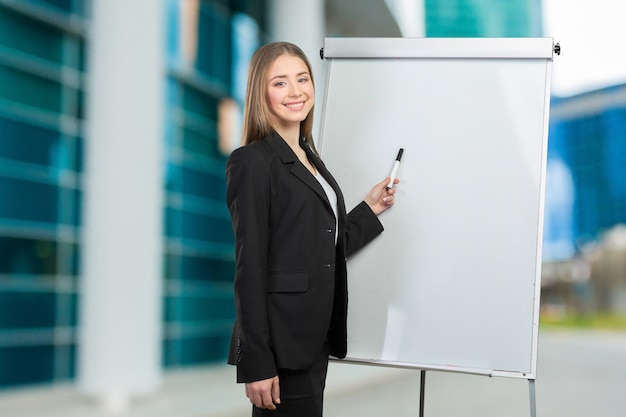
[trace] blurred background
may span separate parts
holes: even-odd
[[[226,158],[238,145],[248,59],[256,48],[267,41],[288,40],[304,48],[314,67],[318,97],[323,93],[325,66],[318,56],[325,37],[551,37],[563,47],[553,64],[543,252],[541,319],[546,328],[561,326],[626,330],[626,61],[618,50],[626,35],[621,23],[626,7],[618,0],[510,0],[503,2],[481,0],[0,0],[0,405],[2,416],[71,415],[96,415],[100,413],[140,413],[141,407],[152,407],[149,415],[179,416],[226,415],[208,411],[207,396],[228,405],[223,385],[235,388],[234,372],[224,365],[234,316],[233,293],[234,251],[230,220],[224,200]],[[236,403],[247,403],[238,389]],[[192,400],[181,393],[198,392]],[[187,403],[188,413],[176,406]]]

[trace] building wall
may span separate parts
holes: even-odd
[[[510,0],[498,2],[490,0],[424,0],[426,36],[431,37],[537,37],[542,35],[541,0]]]
[[[239,145],[238,119],[242,108],[248,59],[264,37],[265,7],[262,1],[183,1],[175,0],[168,3],[168,41],[166,132],[164,185],[166,192],[164,215],[165,238],[164,263],[164,320],[163,363],[165,368],[224,360],[234,317],[232,280],[234,275],[234,255],[232,229],[225,201],[225,163],[230,151]]]
[[[90,2],[79,0],[0,0],[0,388],[63,381],[76,377],[77,336],[81,281],[82,184],[84,169],[84,109],[86,85]],[[224,166],[229,151],[238,145],[238,118],[243,97],[240,80],[247,70],[247,58],[266,36],[265,1],[224,0],[163,0],[168,9],[163,49],[167,50],[167,66],[163,69],[166,97],[163,174],[163,226],[165,237],[163,256],[163,367],[173,367],[224,360],[234,314],[232,287],[234,259],[230,221],[224,202]]]
[[[576,249],[585,244],[598,239],[601,235],[617,225],[626,223],[626,85],[618,85],[566,98],[555,98],[551,106],[551,114],[548,159],[548,166],[560,166],[561,176],[567,179],[566,187],[561,186],[559,191],[565,190],[568,194],[566,199],[554,193],[546,196],[546,204],[556,204],[555,217],[569,220],[566,222],[554,223],[552,229],[546,229],[547,239],[562,242],[551,257],[555,259],[565,259],[571,257]]]
[[[82,170],[85,34],[86,26],[84,2],[67,0],[0,1],[0,387],[73,378],[76,347],[77,295],[79,284],[81,205],[81,174]]]

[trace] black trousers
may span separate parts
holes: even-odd
[[[273,411],[258,408],[253,406],[252,413],[252,417],[323,417],[323,398],[328,366],[328,346],[326,343],[316,362],[309,369],[301,370],[278,369],[278,373],[280,388],[280,397],[281,403],[277,405],[277,409]]]

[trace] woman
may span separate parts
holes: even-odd
[[[394,189],[387,190],[388,178],[373,187],[363,201],[347,215],[340,189],[318,156],[311,135],[313,121],[314,85],[310,64],[301,49],[290,43],[278,42],[265,45],[256,51],[250,62],[243,126],[244,146],[232,152],[227,165],[227,201],[233,224],[236,252],[235,297],[237,315],[228,362],[237,366],[237,381],[246,384],[246,394],[253,406],[252,416],[321,416],[323,397],[329,354],[342,359],[346,354],[346,324],[347,300],[346,258],[381,233],[383,228],[376,216],[394,204]]]

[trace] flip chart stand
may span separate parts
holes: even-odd
[[[426,374],[426,370],[420,370],[420,392],[419,413],[419,417],[424,417],[425,407],[425,392]],[[529,385],[529,391],[530,413],[530,417],[536,417],[536,406],[535,383],[535,379],[528,379]]]
[[[421,370],[420,375],[420,400],[419,413],[419,417],[424,417],[425,394],[425,384],[426,372],[425,370]]]
[[[535,380],[533,379],[529,379],[529,389],[530,409],[530,413],[531,417],[536,417],[536,406],[535,385]]]
[[[528,379],[532,417],[536,417],[535,384],[541,284],[541,259],[552,59],[562,50],[551,38],[327,38],[319,56],[329,63],[318,148],[326,164],[344,191],[346,206],[353,207],[362,201],[363,184],[375,183],[390,169],[386,164],[400,147],[408,151],[401,167],[398,202],[384,221],[386,232],[350,258],[348,265],[349,275],[358,277],[358,284],[348,284],[351,298],[348,314],[348,353],[342,362],[421,369],[420,416],[424,415],[426,370]],[[385,159],[375,167],[368,162]]]

